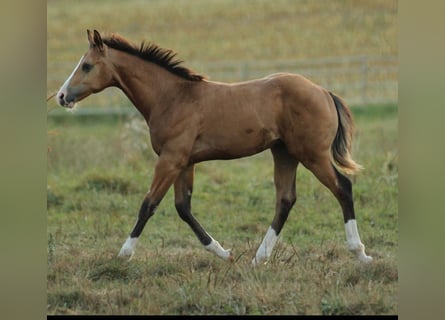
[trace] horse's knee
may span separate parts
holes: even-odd
[[[291,209],[296,202],[297,198],[297,196],[295,192],[293,194],[289,196],[286,200],[287,200],[289,205],[289,209]]]
[[[134,227],[130,235],[131,238],[135,238],[139,237],[145,225],[148,220],[154,213],[158,204],[159,203],[152,203],[148,197],[146,197],[142,203],[138,214],[138,218]]]
[[[157,206],[157,204],[153,203],[152,204],[148,198],[145,198],[143,202],[139,211],[138,218],[141,220],[145,221],[149,219],[154,213]]]
[[[280,204],[282,214],[283,213],[289,212],[292,208],[296,201],[296,195],[289,197],[284,197],[280,199]]]
[[[178,201],[176,202],[175,203],[175,207],[181,219],[187,222],[189,220],[190,214],[190,206],[189,201]]]
[[[283,226],[288,217],[289,213],[296,201],[296,197],[297,196],[293,195],[289,197],[283,197],[279,198],[279,200],[278,205],[275,217],[272,223],[272,227],[275,231],[277,235],[280,233]]]

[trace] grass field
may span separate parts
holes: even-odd
[[[343,224],[339,206],[329,192],[303,167],[297,173],[298,200],[291,213],[270,263],[257,269],[251,269],[250,262],[273,216],[274,196],[272,159],[268,151],[253,157],[232,161],[217,161],[200,164],[197,168],[192,210],[205,228],[226,247],[234,249],[236,263],[231,264],[222,261],[204,250],[187,225],[180,220],[174,208],[172,192],[168,193],[144,231],[134,258],[130,261],[118,259],[116,255],[133,224],[142,199],[151,179],[155,158],[149,147],[147,132],[140,119],[69,120],[49,122],[48,191],[48,313],[122,314],[397,314],[397,250],[398,246],[397,181],[397,111],[393,105],[356,112],[357,128],[355,156],[367,169],[354,180],[354,195],[362,239],[375,261],[367,266],[356,262],[346,249]]]
[[[297,202],[292,210],[270,261],[265,265],[254,269],[249,265],[273,217],[274,203],[273,166],[270,151],[239,160],[202,163],[197,166],[192,207],[196,217],[211,235],[226,248],[233,248],[235,263],[227,263],[204,250],[190,229],[176,214],[171,189],[142,233],[134,258],[130,261],[117,258],[117,254],[133,225],[141,202],[150,184],[156,157],[151,149],[148,132],[140,117],[65,117],[48,119],[48,168],[47,180],[48,236],[47,310],[48,314],[395,314],[398,310],[398,127],[397,105],[353,107],[357,127],[353,155],[366,169],[352,180],[358,225],[362,240],[375,261],[366,265],[358,263],[346,248],[342,215],[338,204],[330,193],[302,166],[297,173]],[[397,1],[149,1],[48,1],[48,61],[76,62],[86,49],[86,28],[118,32],[135,40],[149,39],[169,48],[180,48],[182,59],[217,61],[228,59],[286,59],[363,54],[397,54],[396,29]],[[48,80],[48,93],[56,89],[72,70],[54,70],[64,75],[62,79]],[[100,101],[98,97],[91,97],[92,104]]]

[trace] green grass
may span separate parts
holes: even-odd
[[[355,109],[357,131],[354,156],[366,169],[354,179],[354,192],[358,223],[362,240],[375,260],[369,265],[360,264],[346,249],[342,215],[338,204],[330,193],[302,166],[297,173],[298,200],[289,217],[271,260],[267,265],[254,269],[249,264],[273,217],[274,203],[273,166],[270,152],[239,160],[206,162],[197,165],[194,193],[192,202],[194,214],[206,229],[227,248],[233,248],[236,262],[230,265],[204,250],[187,225],[181,221],[174,208],[172,191],[168,193],[143,232],[134,257],[130,262],[115,257],[132,227],[142,199],[149,186],[156,158],[146,142],[140,118],[118,118],[101,122],[99,117],[95,120],[49,121],[48,128],[57,134],[49,135],[48,172],[48,314],[339,314],[397,314],[398,188],[397,108],[392,106]]]

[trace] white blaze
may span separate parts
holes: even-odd
[[[61,88],[59,90],[56,97],[57,97],[57,102],[62,106],[59,99],[59,98],[62,93],[65,99],[67,95],[67,89],[74,74],[79,67],[84,57],[85,56],[82,56],[79,61],[78,63],[70,75],[65,81]]]

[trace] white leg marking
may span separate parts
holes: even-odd
[[[218,241],[217,241],[212,238],[212,240],[210,244],[205,246],[205,249],[215,254],[221,258],[225,260],[229,260],[233,261],[233,256],[231,252],[231,249],[226,250],[220,245]]]
[[[139,238],[134,238],[128,237],[124,244],[123,245],[119,253],[119,256],[124,257],[128,256],[131,257],[134,253],[135,247],[137,243],[138,239]]]
[[[79,67],[84,57],[85,56],[82,56],[79,61],[77,65],[74,69],[70,75],[65,81],[61,88],[59,90],[56,96],[58,98],[56,99],[60,106],[65,106],[72,107],[75,105],[73,104],[69,104],[63,105],[59,98],[62,93],[65,98],[66,98],[67,94],[67,90],[70,83],[71,79],[76,71]]]
[[[265,236],[257,252],[255,257],[252,261],[252,265],[255,266],[267,261],[269,258],[278,238],[278,237],[275,231],[272,227],[269,227]]]
[[[350,251],[354,253],[358,258],[360,261],[364,262],[368,262],[372,261],[372,257],[365,254],[365,247],[361,241],[359,235],[357,227],[357,224],[355,219],[350,219],[345,225],[345,229],[348,247]]]

